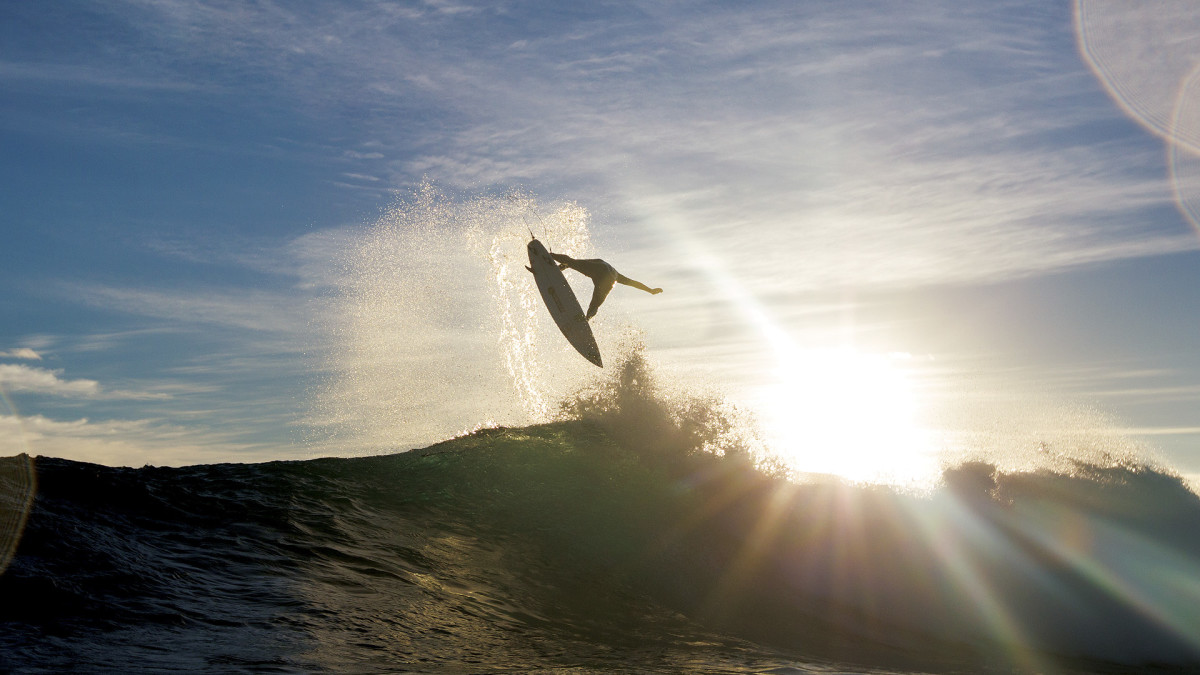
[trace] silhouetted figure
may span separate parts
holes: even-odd
[[[642,283],[620,274],[612,265],[601,259],[575,259],[564,254],[553,253],[549,254],[559,263],[559,269],[565,269],[570,268],[592,279],[594,283],[594,292],[585,319],[590,319],[595,316],[600,306],[605,300],[615,283],[619,283],[636,288],[655,295],[662,292],[663,288],[651,288]]]

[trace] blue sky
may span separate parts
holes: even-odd
[[[103,3],[7,3],[0,11],[0,196],[4,205],[0,359],[4,453],[25,451],[121,464],[256,460],[420,445],[482,422],[528,422],[491,330],[457,317],[428,328],[429,307],[393,293],[399,311],[371,328],[410,336],[382,350],[404,364],[381,367],[346,334],[350,287],[405,268],[425,284],[438,275],[476,274],[460,234],[414,233],[415,192],[432,184],[461,220],[512,217],[487,199],[514,191],[533,196],[539,218],[576,209],[588,223],[583,251],[610,259],[629,275],[668,289],[661,297],[615,292],[602,312],[602,343],[634,331],[669,378],[750,400],[802,371],[780,369],[779,340],[807,354],[850,347],[859,355],[886,355],[918,381],[935,427],[1013,430],[1017,444],[1074,438],[1080,424],[1104,442],[1143,446],[1186,474],[1200,474],[1200,358],[1195,350],[1200,305],[1197,231],[1186,216],[1195,192],[1190,43],[1200,28],[1187,4],[1169,3],[1153,15],[1116,3],[638,3],[466,2],[222,3],[134,0]],[[395,428],[366,445],[320,433],[349,389],[347,349],[359,355],[353,366],[391,374],[387,413]],[[546,392],[567,391],[591,375],[554,353],[551,371]],[[494,315],[483,287],[456,278],[451,304]],[[365,263],[370,238],[392,237]]]

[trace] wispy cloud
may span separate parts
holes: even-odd
[[[304,311],[303,301],[292,294],[255,289],[237,290],[202,288],[191,291],[169,291],[97,285],[71,285],[68,291],[70,296],[86,304],[133,314],[169,320],[178,324],[206,324],[260,332],[283,333],[301,333],[307,321]]]
[[[378,182],[382,179],[375,176],[355,173],[343,173],[342,175],[352,180],[369,182],[373,183]]]
[[[81,64],[39,63],[0,61],[0,80],[11,83],[36,83],[77,88],[82,87],[109,90],[154,90],[172,92],[193,92],[199,88],[193,83],[176,79],[162,78],[158,79],[120,73],[105,65]]]
[[[112,16],[131,25],[135,41],[163,52],[162,67],[202,75],[210,84],[261,87],[264,99],[303,100],[302,113],[351,131],[343,146],[326,150],[346,166],[335,186],[382,197],[381,186],[411,185],[425,176],[453,186],[532,184],[557,194],[584,194],[605,205],[614,219],[596,221],[600,230],[652,229],[672,243],[684,238],[727,257],[743,282],[763,289],[779,283],[765,272],[802,253],[807,261],[787,281],[799,288],[848,283],[906,285],[1003,279],[1116,259],[1194,249],[1196,240],[1152,225],[1137,214],[1172,203],[1158,149],[1109,139],[1087,128],[1118,117],[1077,57],[1070,26],[1025,3],[970,8],[951,2],[890,9],[784,3],[691,11],[685,6],[608,7],[600,20],[586,8],[516,21],[524,7],[443,3],[398,7],[380,2],[300,8],[154,0],[116,6]],[[768,258],[754,240],[770,237]]]
[[[31,360],[41,360],[42,356],[33,349],[26,347],[22,347],[3,351],[0,351],[0,358],[13,358]]]
[[[27,392],[65,396],[96,397],[101,392],[98,381],[84,379],[64,380],[59,377],[59,372],[13,364],[0,364],[0,386],[10,391]]]
[[[60,377],[62,371],[55,371],[18,364],[0,364],[0,388],[13,393],[28,393],[75,398],[137,399],[144,400],[169,398],[166,393],[128,391],[102,388],[98,381],[87,379],[64,379]]]
[[[181,330],[176,326],[158,326],[150,328],[143,328],[119,331],[89,333],[73,336],[69,338],[59,337],[55,341],[59,348],[66,352],[77,354],[82,354],[108,351],[119,348],[135,340],[144,339],[163,338],[179,334]]]
[[[397,62],[375,59],[355,76],[405,82],[401,75],[416,58],[440,109],[450,110],[453,122],[434,129],[406,126],[404,138],[386,130],[387,115],[364,122],[388,153],[394,185],[428,175],[457,186],[532,183],[557,191],[585,192],[634,224],[599,221],[600,228],[657,227],[669,241],[683,236],[728,255],[739,269],[771,270],[801,251],[808,262],[788,281],[809,288],[837,283],[920,284],[1004,279],[1097,262],[1195,249],[1194,238],[1153,225],[1137,214],[1172,203],[1157,149],[1087,133],[1087,127],[1116,118],[1075,56],[1068,27],[1004,8],[973,13],[937,5],[915,12],[770,8],[698,14],[654,8],[611,18],[611,30],[581,21],[568,30],[512,40],[522,49],[471,52],[431,23],[440,43]],[[353,49],[329,54],[323,66],[341,73],[363,56],[357,49],[386,49],[371,32]],[[747,232],[773,239],[767,261]],[[347,30],[356,20],[342,15],[338,29]],[[773,276],[745,282],[774,287]]]
[[[116,466],[175,465],[230,461],[263,461],[278,457],[278,447],[238,442],[218,432],[193,429],[152,419],[128,420],[91,420],[84,418],[67,421],[59,421],[39,415],[28,416],[0,415],[0,457],[24,453],[34,456],[50,456]]]
[[[350,241],[362,231],[363,225],[345,225],[317,229],[288,238],[255,236],[250,234],[234,234],[216,239],[201,235],[178,233],[143,238],[137,243],[155,254],[204,266],[244,271],[248,270],[269,275],[282,287],[274,299],[261,290],[201,287],[156,293],[151,297],[135,298],[143,291],[127,288],[83,288],[85,285],[71,286],[66,291],[76,298],[76,291],[83,287],[82,298],[91,303],[129,308],[158,316],[169,314],[152,309],[180,298],[193,298],[210,303],[209,310],[200,314],[219,323],[239,322],[235,317],[244,313],[236,309],[239,304],[251,307],[262,301],[278,306],[307,301],[306,293],[330,284],[338,269],[338,258]],[[190,306],[192,300],[184,300]]]

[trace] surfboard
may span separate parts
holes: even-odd
[[[527,249],[530,262],[529,268],[533,275],[543,300],[556,324],[569,343],[585,358],[599,367],[603,367],[601,355],[593,333],[580,304],[562,272],[543,244],[535,238],[529,242]]]

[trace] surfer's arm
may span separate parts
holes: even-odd
[[[618,283],[636,288],[652,294],[658,294],[662,292],[662,288],[651,288],[642,283],[624,276],[618,273],[617,278]]]
[[[550,252],[550,256],[559,263],[557,267],[561,270],[564,270],[573,265],[574,259],[564,254]]]

